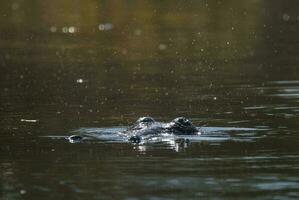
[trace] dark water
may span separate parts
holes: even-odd
[[[42,1],[30,2],[18,0],[0,2],[0,91],[1,96],[0,117],[0,199],[207,199],[299,199],[299,84],[299,7],[296,1],[120,1]],[[95,141],[76,144],[71,144],[59,137],[73,134],[73,130],[108,127],[113,128],[126,126],[142,116],[152,116],[161,121],[168,121],[179,116],[189,117],[196,126],[205,126],[206,136],[198,139],[189,146],[181,148],[168,141],[145,145],[133,145],[128,143]],[[246,131],[237,128],[251,128]]]

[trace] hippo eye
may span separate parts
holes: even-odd
[[[137,122],[140,123],[152,123],[156,121],[151,117],[142,117],[138,119]]]
[[[192,123],[187,119],[183,117],[178,117],[180,118],[177,118],[173,120],[175,124],[177,124],[183,126],[192,126]]]

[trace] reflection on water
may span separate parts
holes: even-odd
[[[270,85],[274,85],[271,87],[266,89],[271,90],[275,90],[277,91],[276,94],[272,94],[275,96],[277,96],[285,98],[291,98],[297,100],[298,103],[299,95],[299,81],[276,81],[278,82],[274,82]],[[299,107],[295,107],[296,110]]]
[[[173,149],[177,151],[184,150],[189,147],[193,143],[197,143],[206,141],[215,145],[228,140],[235,141],[242,141],[253,142],[257,139],[265,137],[265,133],[260,133],[268,130],[266,129],[248,128],[226,127],[197,127],[200,131],[200,135],[177,135],[167,134],[151,135],[143,138],[139,144],[135,144],[140,151],[146,151],[146,149],[154,147],[158,145],[160,149],[163,145],[166,148]],[[130,143],[127,136],[119,133],[127,129],[124,127],[112,127],[110,128],[81,128],[71,132],[83,137],[83,142],[99,143]],[[67,141],[68,135],[63,136],[45,136],[54,139],[63,139]]]
[[[137,1],[102,1],[90,0],[75,3],[69,0],[57,1],[28,2],[16,1],[0,1],[0,99],[0,199],[192,199],[202,198],[215,199],[299,199],[298,119],[299,115],[298,36],[298,5],[292,0],[238,2],[234,1]],[[159,121],[167,121],[179,116],[186,116],[203,129],[202,136],[182,138],[167,136],[139,145],[128,143],[113,134],[142,116],[153,116]],[[73,133],[73,129],[95,137],[83,143],[70,144],[63,138]],[[113,127],[103,129],[98,127]]]

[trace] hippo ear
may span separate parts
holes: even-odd
[[[156,121],[151,117],[142,117],[138,119],[137,122],[138,123],[152,123]]]
[[[179,125],[186,126],[192,126],[193,125],[192,122],[184,117],[179,117],[175,119],[174,118],[173,122]]]

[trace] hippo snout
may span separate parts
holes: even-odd
[[[78,143],[82,141],[83,139],[83,137],[79,135],[72,135],[66,138],[68,139],[70,143]]]

